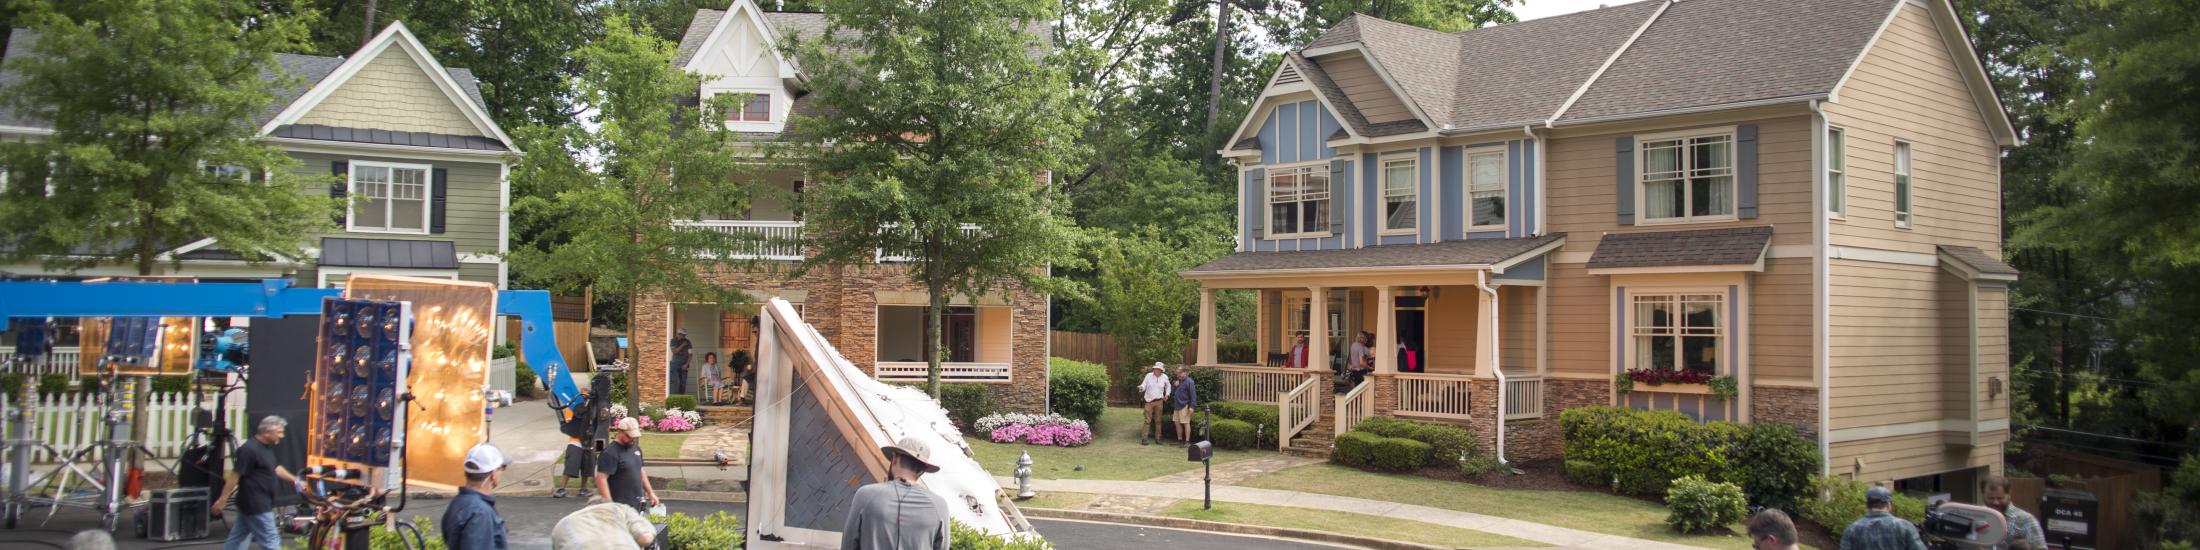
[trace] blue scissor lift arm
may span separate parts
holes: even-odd
[[[0,330],[6,330],[9,319],[23,317],[272,317],[320,314],[323,299],[340,296],[340,289],[292,288],[288,279],[269,279],[258,282],[148,282],[0,281]],[[509,290],[497,292],[497,314],[521,319],[521,357],[549,385],[553,407],[562,409],[580,401],[580,392],[553,339],[549,293],[541,290]]]

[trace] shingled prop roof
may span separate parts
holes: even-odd
[[[1936,250],[1944,261],[1956,262],[1970,271],[1992,279],[2013,279],[2020,274],[2019,270],[1978,248],[1965,246],[1938,245]]]
[[[1591,269],[1648,267],[1699,266],[1753,264],[1761,260],[1769,244],[1774,229],[1768,225],[1736,228],[1606,234],[1600,241],[1586,267]]]
[[[1281,252],[1237,252],[1186,271],[1185,275],[1250,271],[1262,272],[1348,268],[1398,268],[1448,266],[1485,266],[1502,263],[1564,239],[1565,233],[1536,237],[1497,239],[1474,239],[1427,244],[1374,246],[1353,249]]]

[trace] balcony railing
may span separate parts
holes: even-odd
[[[39,362],[18,364],[15,359],[15,347],[0,347],[0,371],[23,373],[33,380],[46,374],[62,374],[74,379],[78,373],[80,352],[78,347],[56,347]]]
[[[1510,379],[1505,382],[1506,398],[1504,419],[1508,420],[1538,418],[1543,416],[1544,383],[1541,378],[1527,377]]]
[[[976,363],[948,362],[941,365],[941,377],[942,381],[961,382],[1003,382],[1011,380],[1012,366],[1004,363]],[[923,362],[883,362],[876,363],[876,377],[882,381],[923,381],[927,379],[928,364]]]
[[[896,254],[890,254],[886,250],[882,249],[877,252],[876,258],[876,262],[881,263],[886,263],[909,262],[915,259],[911,256]],[[979,227],[975,224],[964,223],[960,227],[961,231],[965,237],[970,237],[979,234]]]
[[[1289,391],[1313,376],[1309,371],[1302,369],[1286,369],[1266,367],[1219,366],[1217,370],[1221,372],[1224,384],[1222,400],[1250,403],[1275,404],[1277,395]]]
[[[802,243],[804,223],[800,221],[714,220],[678,222],[680,226],[730,235],[738,238],[747,251],[720,255],[715,259],[744,259],[798,261],[803,260]]]
[[[1472,379],[1465,376],[1422,374],[1401,374],[1397,377],[1399,382],[1398,401],[1394,409],[1395,414],[1402,416],[1414,416],[1444,420],[1466,420],[1471,418],[1471,400]]]

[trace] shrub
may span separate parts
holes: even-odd
[[[939,399],[941,405],[958,427],[966,432],[974,432],[974,423],[979,419],[995,413],[998,407],[993,402],[986,386],[977,384],[942,384]]]
[[[1604,406],[1570,408],[1561,413],[1561,429],[1564,440],[1564,454],[1567,460],[1594,463],[1605,476],[1618,478],[1618,491],[1628,494],[1651,497],[1662,496],[1672,480],[1691,475],[1703,475],[1713,479],[1723,479],[1732,464],[1730,454],[1734,443],[1743,433],[1737,425],[1724,422],[1699,423],[1676,411],[1646,411]]]
[[[1237,420],[1250,424],[1255,427],[1255,446],[1274,444],[1279,428],[1279,409],[1274,405],[1268,405],[1221,401],[1215,401],[1207,404],[1215,418]]]
[[[1202,366],[1194,366],[1189,369],[1189,374],[1193,378],[1198,397],[1202,402],[1219,401],[1223,395],[1224,389],[1223,372],[1215,368]]]
[[[686,394],[673,394],[667,396],[663,405],[668,409],[695,410],[698,406],[699,402],[697,396]]]
[[[1849,525],[1866,514],[1865,494],[1870,486],[1864,482],[1840,477],[1812,477],[1811,492],[1818,497],[1803,499],[1797,507],[1802,519],[1816,523],[1834,533],[1841,533]],[[1912,522],[1922,522],[1924,503],[1919,499],[1898,493],[1894,497],[1893,515]]]
[[[951,521],[950,543],[949,547],[958,550],[1049,550],[1053,548],[1050,543],[1036,536],[1010,537],[996,537],[964,524]]]
[[[1431,448],[1431,459],[1458,467],[1464,466],[1466,461],[1479,454],[1479,441],[1474,431],[1464,427],[1384,417],[1364,419],[1354,430],[1367,431],[1380,436],[1410,439],[1428,444]]]
[[[1410,439],[1402,438],[1381,438],[1377,440],[1374,454],[1369,465],[1382,470],[1402,473],[1415,471],[1428,464],[1430,460],[1431,448],[1428,444]]]
[[[1565,474],[1568,479],[1581,484],[1596,487],[1608,487],[1612,484],[1609,475],[1601,466],[1591,462],[1575,460],[1565,460],[1564,465]]]
[[[1733,484],[1706,481],[1701,475],[1692,475],[1672,481],[1666,496],[1667,505],[1670,511],[1665,522],[1676,530],[1685,533],[1698,532],[1740,521],[1747,512],[1747,504],[1741,489]]]
[[[447,550],[443,537],[434,530],[433,522],[425,517],[415,516],[410,520],[418,529],[419,539],[415,541],[410,532],[401,533],[387,529],[382,523],[376,523],[369,530],[369,550]],[[420,546],[412,546],[412,542],[420,542]]]
[[[534,397],[537,393],[539,384],[537,376],[528,363],[523,360],[515,360],[515,394],[522,397]]]
[[[1502,463],[1498,462],[1495,457],[1485,454],[1477,454],[1470,455],[1458,463],[1457,467],[1462,474],[1469,476],[1477,476],[1491,472],[1497,471],[1505,467]]]
[[[2,392],[12,400],[16,398],[17,394],[23,387],[26,383],[28,376],[22,373],[10,373],[0,374],[0,392]]]
[[[95,394],[101,391],[101,378],[94,376],[79,377],[76,381],[76,393]]]
[[[1216,420],[1209,428],[1209,438],[1216,448],[1232,450],[1242,450],[1251,448],[1256,444],[1254,440],[1254,425],[1245,421],[1230,419]]]
[[[654,426],[648,426],[644,419],[645,427],[656,431],[667,432],[683,432],[695,430],[702,425],[702,419],[700,413],[694,411],[677,408],[670,408],[662,412],[662,417],[657,418]]]
[[[1359,466],[1370,464],[1377,445],[1381,437],[1365,431],[1351,431],[1337,436],[1330,460],[1346,465]]]
[[[1094,437],[1088,423],[1083,420],[1067,418],[1056,414],[1038,415],[1019,413],[995,413],[979,419],[973,425],[975,432],[996,443],[1023,442],[1036,445],[1081,446],[1091,442]]]
[[[743,543],[743,530],[739,519],[728,512],[720,511],[702,518],[696,518],[683,513],[675,513],[663,518],[666,525],[665,540],[661,547],[667,550],[717,550],[741,547]]]
[[[1722,478],[1740,486],[1753,505],[1792,511],[1797,501],[1810,497],[1811,477],[1819,468],[1821,459],[1818,447],[1813,441],[1804,438],[1794,426],[1772,422],[1759,422],[1745,428],[1733,447],[1731,458],[1733,465]]]
[[[1066,417],[1083,420],[1092,423],[1097,423],[1106,407],[1108,382],[1106,367],[1097,364],[1060,358],[1049,358],[1049,389],[1050,403],[1053,411]]]
[[[55,373],[49,373],[39,377],[37,386],[39,395],[48,395],[65,393],[69,391],[69,380],[66,375]]]
[[[158,376],[150,377],[150,388],[153,393],[185,393],[191,391],[192,385],[190,376]]]
[[[1226,341],[1217,343],[1217,360],[1222,363],[1241,364],[1258,363],[1257,350],[1257,341]]]

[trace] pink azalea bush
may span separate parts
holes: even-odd
[[[1055,414],[1037,415],[1014,413],[1005,413],[986,416],[975,423],[977,430],[987,433],[987,439],[997,443],[1013,443],[1021,441],[1027,444],[1071,447],[1089,444],[1094,437],[1089,425],[1083,420],[1068,419]]]
[[[663,416],[655,421],[653,427],[648,421],[647,416],[642,419],[644,429],[662,432],[682,432],[693,431],[701,426],[701,413],[694,411],[688,411],[676,408],[663,410]]]

